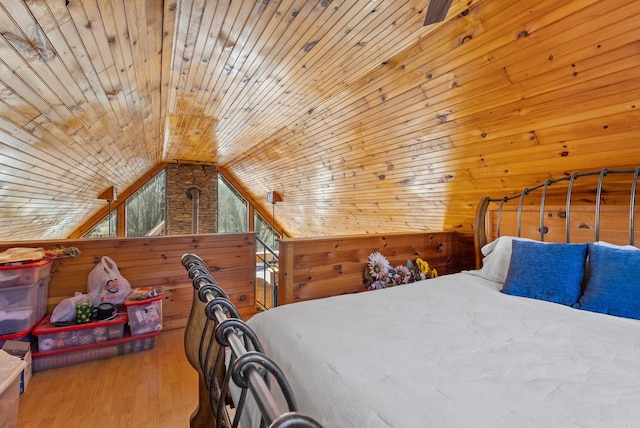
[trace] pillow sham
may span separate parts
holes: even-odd
[[[620,245],[614,244],[604,241],[597,241],[593,244],[612,248],[614,248],[622,250],[629,250],[633,251],[636,250],[640,250],[640,248],[630,245]]]
[[[637,248],[629,246],[623,247],[590,243],[588,247],[589,260],[587,280],[584,292],[574,307],[585,310],[629,318],[640,319],[640,252]]]
[[[587,248],[587,244],[547,243],[513,240],[512,245],[512,253],[507,276],[503,289],[503,293],[511,295],[538,299],[571,306],[577,303],[581,293],[581,287],[584,276]]]
[[[510,236],[502,236],[484,246],[480,249],[484,256],[482,268],[477,270],[466,271],[467,273],[484,278],[484,279],[502,284],[505,282],[508,272],[512,249],[512,242],[515,240],[536,242],[527,238],[523,238]]]

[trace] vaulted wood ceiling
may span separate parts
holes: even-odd
[[[161,162],[200,162],[217,166],[243,185],[252,196],[266,204],[266,192],[279,191],[285,199],[275,207],[276,218],[292,237],[413,230],[471,230],[474,206],[482,195],[514,192],[529,184],[571,171],[640,164],[640,2],[633,0],[540,1],[454,0],[445,21],[425,27],[421,26],[429,0],[235,0],[0,0],[0,240],[64,238],[106,203],[96,196],[112,184],[123,190]]]

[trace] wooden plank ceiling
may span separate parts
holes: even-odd
[[[285,199],[274,207],[277,219],[292,237],[416,230],[471,230],[474,206],[482,195],[509,193],[569,171],[640,164],[640,2],[633,0],[520,0],[514,3],[492,0],[454,0],[444,22],[422,27],[427,0],[179,0],[0,0],[0,240],[63,238],[106,203],[96,196],[111,185],[124,190],[160,162],[199,162],[215,165],[238,181],[256,199],[266,201],[267,191],[279,191]]]

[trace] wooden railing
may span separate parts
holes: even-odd
[[[473,269],[475,265],[473,239],[471,235],[448,232],[403,233],[370,235],[359,235],[313,238],[285,238],[280,241],[279,304],[315,299],[355,291],[362,288],[363,274],[370,252],[380,251],[392,265],[405,264],[408,259],[414,260],[417,256],[425,260],[441,274],[453,273],[465,269]]]
[[[133,287],[159,286],[164,288],[163,315],[165,329],[185,327],[192,304],[193,287],[178,260],[184,253],[197,253],[204,259],[227,292],[244,320],[255,314],[255,262],[256,246],[254,233],[235,234],[216,234],[128,238],[90,239],[8,242],[0,243],[0,252],[15,246],[53,248],[59,245],[79,248],[82,253],[80,257],[57,260],[53,263],[47,304],[49,312],[62,300],[73,295],[75,291],[86,292],[86,281],[89,273],[104,254],[111,257],[118,265],[124,277],[130,281]],[[369,253],[380,250],[393,264],[404,264],[408,258],[414,260],[418,256],[426,260],[442,274],[474,268],[472,236],[453,232],[434,232],[430,233],[407,233],[376,235],[361,235],[315,238],[285,238],[280,241],[279,303],[283,304],[335,295],[358,290],[362,287],[363,272]]]
[[[255,265],[255,233],[240,233],[236,234],[214,234],[127,238],[90,239],[0,242],[0,251],[13,247],[42,247],[46,249],[54,248],[59,245],[80,248],[81,257],[55,260],[52,266],[47,305],[50,313],[62,299],[72,296],[77,291],[86,293],[88,274],[103,256],[109,256],[116,262],[123,276],[130,281],[132,287],[159,286],[164,289],[163,312],[163,329],[186,327],[193,296],[193,287],[180,262],[180,257],[186,252],[197,252],[215,272],[216,277],[223,281],[230,298],[245,320],[255,313],[255,297],[254,290],[255,272],[251,267]]]

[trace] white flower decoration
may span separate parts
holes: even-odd
[[[388,276],[390,265],[387,259],[381,253],[377,252],[372,252],[368,258],[368,262],[369,272],[371,276],[375,281],[379,281],[386,280]]]

